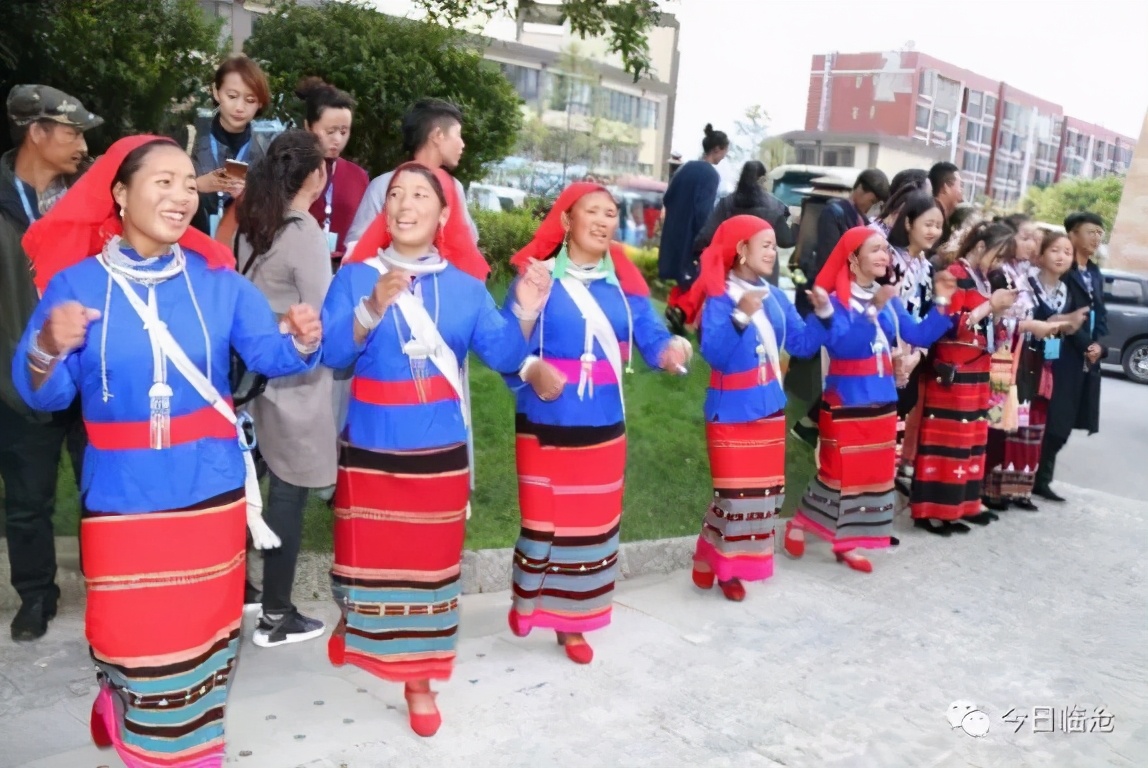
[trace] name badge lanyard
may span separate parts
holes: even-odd
[[[22,202],[23,208],[28,220],[29,226],[39,218],[37,215],[38,207],[33,207],[28,197],[23,183],[19,179],[15,179],[15,185]]]
[[[328,247],[330,252],[335,252],[338,238],[337,234],[331,231],[331,226],[333,210],[333,201],[334,181],[335,171],[337,167],[337,161],[332,164],[325,193],[325,217],[323,225],[323,229],[328,242]]]
[[[209,236],[214,238],[223,214],[225,199],[230,196],[222,191],[217,191],[217,208],[215,213],[209,215]],[[226,152],[221,159],[219,142],[214,135],[209,133],[212,151],[217,169],[222,168],[226,159]],[[240,147],[234,159],[243,163],[248,152],[250,140]]]

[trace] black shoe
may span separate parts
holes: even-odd
[[[962,518],[962,522],[972,523],[981,526],[985,526],[995,520],[999,520],[999,517],[992,512],[984,509],[982,512]]]
[[[1039,511],[1039,507],[1029,498],[1015,498],[1011,501],[1013,506],[1019,509],[1034,512]]]
[[[11,636],[14,641],[21,642],[33,641],[45,635],[49,621],[56,617],[56,602],[47,597],[41,596],[25,600],[11,623]]]
[[[1053,502],[1063,502],[1067,500],[1055,493],[1050,487],[1044,486],[1034,487],[1032,494]]]
[[[950,536],[952,532],[947,524],[943,521],[926,518],[914,519],[914,526],[920,528],[936,535],[946,537]]]
[[[685,317],[684,311],[678,307],[674,306],[667,306],[665,313],[666,320],[672,333],[680,336],[686,334]]]
[[[952,533],[965,534],[969,533],[971,529],[966,525],[960,522],[955,522],[951,521],[947,522],[947,526]]]
[[[296,610],[279,615],[264,615],[260,617],[259,623],[253,635],[253,642],[260,647],[273,647],[278,645],[301,642],[321,636],[325,630],[324,622],[304,616]]]
[[[797,421],[790,430],[790,434],[816,448],[819,434],[819,430],[814,426],[807,426],[800,421]]]
[[[999,500],[992,500],[985,496],[982,500],[982,506],[990,510],[1001,511],[1007,511],[1010,502],[1006,499]]]

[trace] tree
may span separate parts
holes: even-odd
[[[626,71],[632,74],[636,83],[642,76],[650,74],[651,64],[647,39],[647,32],[658,23],[660,17],[657,0],[620,0],[612,4],[604,0],[561,0],[554,13],[548,13],[554,5],[538,3],[533,0],[517,0],[515,7],[516,17],[524,19],[538,18],[568,23],[572,32],[583,39],[590,37],[602,37],[607,40],[610,51],[621,56]],[[510,14],[512,0],[415,0],[416,4],[426,11],[430,19],[453,27],[473,16],[488,19],[497,14]]]
[[[1115,220],[1125,182],[1124,176],[1111,175],[1095,179],[1079,178],[1068,179],[1044,188],[1029,187],[1023,202],[1024,211],[1039,221],[1061,225],[1067,215],[1076,211],[1090,211],[1099,215],[1110,230]]]
[[[744,162],[753,159],[759,160],[769,169],[788,163],[792,160],[793,150],[781,137],[769,137],[770,116],[761,105],[754,105],[746,109],[744,119],[735,121],[735,130],[740,139],[734,143],[735,157]]]
[[[17,83],[40,83],[53,85],[81,100],[90,110],[104,118],[105,124],[87,135],[90,153],[97,154],[122,135],[144,132],[166,132],[185,120],[196,104],[206,100],[214,61],[222,53],[218,22],[208,19],[195,0],[42,0],[38,3],[18,2],[6,6],[0,47],[14,66],[3,75],[0,85],[5,95]],[[6,133],[0,140],[5,148],[11,143]]]
[[[374,173],[385,172],[406,160],[401,147],[401,117],[418,98],[434,96],[452,101],[463,111],[466,149],[456,175],[466,182],[483,177],[485,165],[502,159],[512,150],[521,120],[518,95],[494,63],[484,61],[477,41],[460,32],[430,22],[399,19],[376,12],[360,0],[311,6],[283,5],[262,19],[245,45],[248,54],[264,67],[274,93],[290,95],[302,76],[316,75],[351,94],[358,101],[348,153]],[[295,100],[300,116],[302,106]]]

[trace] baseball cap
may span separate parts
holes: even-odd
[[[77,99],[53,87],[36,84],[14,86],[7,97],[7,111],[9,119],[18,126],[25,126],[37,120],[48,120],[73,127],[81,131],[85,131],[103,124],[104,120],[91,112]]]

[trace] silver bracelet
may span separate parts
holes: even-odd
[[[303,345],[296,337],[292,336],[293,344],[300,355],[305,357],[317,352],[321,344],[321,341],[316,341],[308,345]]]
[[[948,297],[935,296],[934,301],[934,305],[943,308],[949,307],[951,304],[951,299]]]
[[[528,355],[519,369],[518,374],[519,378],[524,382],[526,382],[529,371],[535,364],[541,360],[540,356],[532,355]]]
[[[382,316],[375,317],[366,306],[367,297],[363,297],[356,306],[354,312],[355,319],[368,331],[373,330],[382,321]]]
[[[31,339],[28,348],[27,353],[29,357],[43,368],[47,368],[54,364],[58,358],[49,354],[40,347],[38,343],[40,332],[37,332]]]
[[[523,310],[521,306],[516,301],[512,303],[511,311],[517,319],[528,322],[537,320],[539,313],[538,311],[530,312]]]

